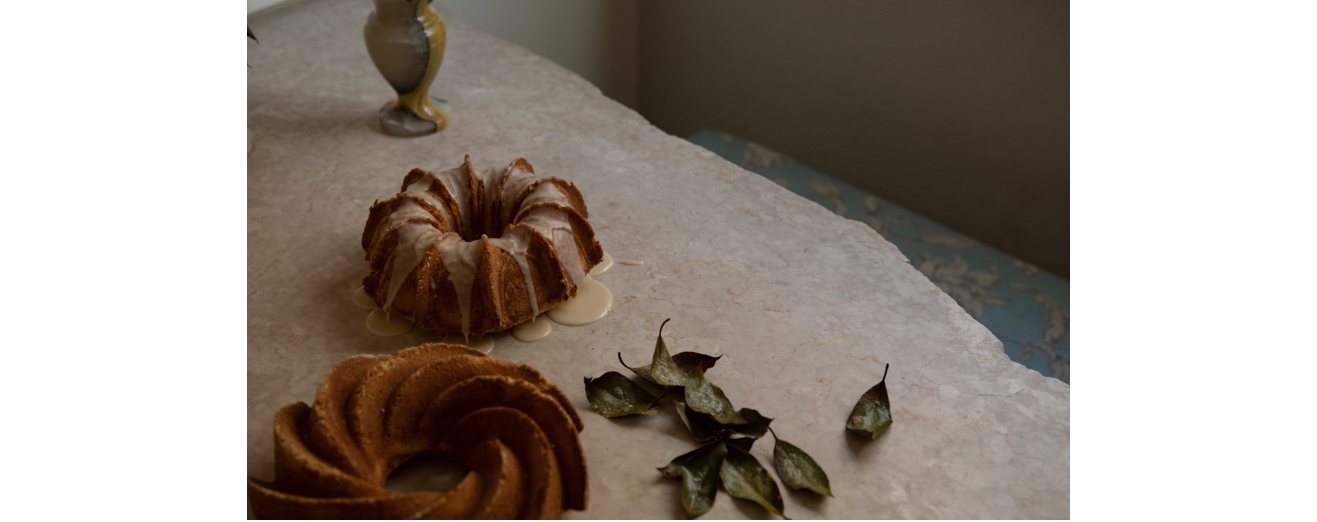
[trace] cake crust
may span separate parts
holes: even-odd
[[[318,388],[314,404],[292,403],[274,415],[275,479],[272,483],[248,478],[249,499],[257,518],[560,518],[564,509],[584,510],[588,504],[587,469],[578,434],[584,426],[565,395],[531,367],[497,360],[464,346],[432,343],[406,349],[387,357],[365,355],[348,358],[332,368]],[[468,474],[451,491],[395,494],[382,487],[390,472],[409,459],[426,455],[441,455],[462,463]]]

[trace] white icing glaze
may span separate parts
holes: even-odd
[[[567,270],[572,280],[573,284],[579,287],[585,277],[585,270],[581,263],[580,256],[577,250],[578,245],[575,240],[575,236],[569,224],[565,227],[557,227],[552,229],[554,246],[559,255],[559,260]]]
[[[378,308],[375,303],[365,291],[364,287],[359,287],[354,293],[352,299],[355,305],[361,308],[374,310]]]
[[[460,232],[463,237],[470,237],[472,226],[470,203],[471,198],[468,166],[470,162],[468,157],[467,162],[456,168],[434,173],[435,178],[443,185],[458,206],[460,216],[462,221],[460,230],[453,229]]]
[[[501,238],[489,240],[490,243],[511,255],[518,264],[522,272],[529,299],[533,317],[539,314],[538,303],[526,255],[529,247],[531,229],[525,226],[517,225],[508,229]]]
[[[374,238],[372,242],[378,242],[388,230],[395,228],[414,218],[420,218],[428,220],[434,220],[435,218],[419,204],[415,200],[403,198],[397,208],[384,221],[376,231]]]
[[[390,310],[393,301],[408,275],[418,266],[431,246],[441,237],[456,237],[455,233],[443,233],[428,223],[406,223],[398,229],[399,234],[398,245],[390,277],[388,294],[383,309]]]
[[[524,215],[519,224],[525,224],[551,241],[558,256],[559,260],[567,271],[574,285],[580,286],[582,280],[585,276],[572,227],[563,210],[553,206],[544,206]]]
[[[387,337],[397,336],[406,333],[411,330],[413,323],[407,319],[397,314],[392,314],[380,309],[376,309],[371,312],[366,321],[368,331],[376,335]]]
[[[578,290],[577,296],[562,303],[545,313],[550,319],[565,326],[581,326],[593,323],[603,318],[611,310],[612,298],[611,291],[601,283],[588,276]]]
[[[642,264],[642,262],[638,260],[622,260],[624,261],[620,261],[620,264],[628,266],[637,266]]]
[[[604,252],[602,259],[594,268],[592,268],[588,275],[591,277],[597,277],[608,271],[613,266],[614,262],[613,258],[606,252]]]
[[[461,317],[461,331],[463,335],[469,335],[469,313],[472,290],[479,253],[488,239],[482,236],[481,240],[473,242],[464,242],[456,234],[445,234],[438,245],[442,256],[442,261],[455,290],[458,299]]]
[[[513,334],[514,338],[521,342],[528,343],[536,342],[543,339],[548,336],[552,329],[551,323],[546,317],[540,316],[536,316],[531,320],[520,323],[513,328]]]
[[[508,178],[499,197],[504,220],[509,220],[513,218],[512,212],[515,210],[512,206],[516,197],[532,182],[537,179],[535,175],[517,168],[513,167],[509,169]]]
[[[408,186],[405,192],[423,199],[433,206],[437,208],[443,218],[445,225],[451,230],[456,230],[456,224],[448,209],[447,205],[443,204],[437,195],[430,191],[436,179],[432,173],[426,173],[422,178],[414,182]],[[383,230],[388,227],[382,227]]]
[[[570,207],[570,201],[566,194],[562,193],[554,182],[541,179],[542,182],[538,183],[521,203],[521,208],[529,208],[539,204],[554,203],[566,207]]]

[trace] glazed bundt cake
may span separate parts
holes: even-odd
[[[390,356],[359,355],[338,363],[320,383],[312,407],[300,402],[280,409],[274,417],[275,480],[268,483],[248,478],[249,500],[257,518],[501,518],[560,518],[564,509],[585,510],[587,502],[587,472],[578,434],[583,424],[565,396],[531,367],[496,360],[464,346],[435,343],[408,348]],[[450,491],[395,494],[382,487],[394,467],[422,455],[441,455],[462,463],[468,474]]]
[[[573,296],[590,270],[603,259],[603,252],[588,221],[588,211],[581,195],[574,185],[555,177],[536,177],[530,164],[519,158],[504,169],[476,166],[467,155],[461,167],[436,173],[414,169],[405,176],[400,193],[391,199],[373,204],[361,239],[371,271],[363,280],[364,291],[384,310],[397,313],[424,328],[445,335],[456,331],[475,339],[489,332],[504,330],[529,319]]]

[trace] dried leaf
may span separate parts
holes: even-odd
[[[679,456],[663,468],[658,468],[665,477],[672,478],[682,477],[683,481],[681,498],[684,509],[692,517],[707,513],[715,501],[718,482],[718,471],[727,453],[727,444],[717,442]]]
[[[652,365],[646,365],[638,367],[632,367],[626,364],[622,357],[621,352],[618,352],[618,358],[620,363],[625,367],[637,375],[651,382],[655,382],[651,374],[650,369]]]
[[[885,381],[888,366],[885,366],[883,377],[881,381],[863,394],[853,409],[846,423],[846,428],[856,433],[875,439],[892,424],[891,408]]]
[[[688,429],[694,439],[698,442],[704,442],[716,438],[720,427],[719,423],[706,414],[700,413],[693,410],[679,397],[684,397],[684,393],[677,393],[683,390],[677,387],[673,390],[674,402],[679,416]]]
[[[729,446],[748,453],[757,439],[755,438],[733,438],[726,441]]]
[[[733,424],[723,425],[722,427],[736,433],[756,438],[764,436],[769,428],[769,425],[773,419],[762,416],[758,411],[748,408],[742,408],[736,415],[736,419]]]
[[[684,395],[686,404],[695,411],[708,414],[715,420],[722,424],[733,424],[736,420],[736,411],[721,389],[704,378],[703,371],[696,370],[685,376],[685,391]]]
[[[662,329],[670,319],[667,319],[662,323],[657,340],[650,371],[651,377],[656,383],[667,386],[683,386],[686,379],[686,372],[683,372],[670,355],[662,338]]]
[[[715,357],[695,352],[682,352],[672,356],[673,361],[674,361],[683,374],[690,373],[694,368],[698,367],[706,371],[714,366],[721,356]],[[621,364],[636,374],[652,382],[656,382],[651,374],[651,369],[652,365],[647,365],[633,368],[627,365],[619,352],[618,357]]]
[[[752,445],[754,439],[734,439],[728,442],[728,449],[719,473],[724,488],[731,496],[755,502],[772,512],[781,515],[783,514],[783,501],[778,486],[766,470],[752,455],[737,446]]]
[[[640,386],[619,373],[610,371],[595,379],[587,377],[584,379],[587,397],[592,408],[601,415],[609,418],[637,414],[651,415],[657,412],[659,405],[659,397],[654,396]]]
[[[793,489],[808,489],[821,495],[832,496],[830,485],[827,475],[812,457],[798,447],[778,438],[774,432],[775,445],[774,450],[774,463],[779,476],[787,486]]]
[[[695,352],[682,352],[672,356],[677,365],[683,372],[689,373],[698,367],[701,371],[706,371],[714,367],[716,363],[722,356],[711,356]]]
[[[259,43],[258,39],[255,36],[250,27],[247,27],[247,35],[250,39]]]
[[[667,478],[678,478],[682,476],[682,468],[685,463],[698,453],[708,448],[710,446],[703,446],[674,458],[668,465],[657,469]]]
[[[704,442],[720,437],[726,438],[734,434],[739,434],[757,438],[766,434],[769,425],[773,419],[764,417],[755,410],[747,408],[743,408],[735,414],[735,421],[730,424],[720,423],[711,416],[691,409],[689,405],[684,402],[684,388],[678,387],[668,388],[674,397],[674,401],[679,415],[694,439],[698,442]]]

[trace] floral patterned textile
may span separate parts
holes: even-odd
[[[1006,353],[1011,359],[1043,374],[1069,383],[1069,283],[1054,275],[956,232],[920,215],[808,167],[764,146],[721,132],[701,130],[686,139],[746,169],[761,175],[841,216],[867,224],[892,243],[927,277],[995,335],[1003,343]]]

